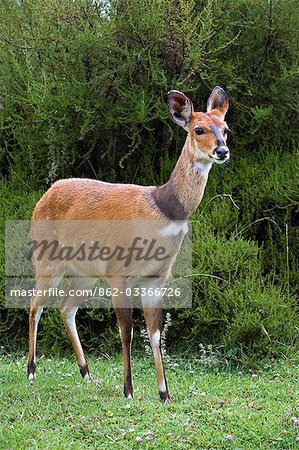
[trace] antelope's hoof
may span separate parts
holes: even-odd
[[[165,392],[159,391],[159,394],[162,401],[166,403],[171,403],[171,398],[168,392],[167,391]]]
[[[83,378],[84,380],[85,381],[89,383],[92,382],[92,378],[90,374],[88,373],[86,373]]]
[[[29,383],[32,385],[34,381],[36,378],[36,377],[35,373],[29,373],[28,376]]]

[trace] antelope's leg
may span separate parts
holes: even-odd
[[[133,391],[131,369],[131,347],[133,335],[132,320],[132,308],[117,308],[116,306],[115,310],[120,333],[122,348],[123,352],[124,368],[124,393],[125,397],[129,398],[133,398]]]
[[[130,298],[124,294],[125,290],[125,283],[119,285],[118,283],[119,291],[124,293],[122,295],[114,296],[112,299],[117,319],[120,334],[123,353],[124,367],[124,393],[125,397],[129,398],[133,398],[133,391],[131,369],[131,348],[133,336],[132,315],[132,309],[131,305]],[[114,281],[113,285],[110,281],[110,285],[116,286]]]
[[[170,402],[171,400],[168,390],[163,363],[161,348],[161,335],[163,328],[163,316],[161,306],[161,300],[160,296],[154,296],[146,295],[142,297],[143,308],[145,319],[147,329],[153,353],[156,370],[159,392],[160,398],[166,402]],[[153,282],[150,281],[143,284],[145,288],[153,287],[154,292],[158,286],[159,287],[163,286],[163,280]]]
[[[159,392],[160,398],[166,402],[170,402],[171,400],[168,390],[167,385],[163,363],[161,348],[161,334],[163,327],[163,323],[162,308],[144,308],[144,314],[148,333],[153,353],[156,370]]]
[[[27,368],[28,378],[31,383],[35,380],[36,363],[36,345],[38,325],[43,310],[43,306],[38,305],[39,298],[34,297],[32,301],[30,310],[29,319],[29,355],[28,364]]]
[[[75,318],[78,308],[79,307],[64,307],[61,312],[64,323],[68,334],[70,338],[73,349],[76,355],[77,361],[79,366],[80,372],[83,378],[88,381],[91,381],[91,377],[89,371],[85,357],[80,340],[78,335]]]
[[[83,297],[73,296],[67,295],[63,300],[60,306],[61,310],[61,314],[74,351],[75,352],[81,375],[86,381],[91,381],[91,377],[86,360],[82,347],[78,333],[75,319],[77,311],[79,306],[87,299]],[[84,289],[88,290],[92,290],[93,286],[96,282],[91,279],[80,279],[71,281],[68,288],[70,293],[70,288],[75,293],[77,289],[83,292]]]
[[[44,306],[48,304],[49,298],[48,294],[43,296],[36,296],[32,298],[29,316],[29,355],[27,369],[28,378],[31,384],[36,377],[35,373],[36,369],[36,347],[37,337],[38,325]],[[53,287],[58,281],[56,278],[43,278],[36,277],[36,291],[48,292],[49,288]]]

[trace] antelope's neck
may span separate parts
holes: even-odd
[[[212,163],[196,161],[194,154],[190,149],[191,144],[189,134],[180,156],[168,182],[162,186],[155,189],[153,196],[156,203],[165,215],[171,220],[186,220],[195,210],[198,206],[203,196],[209,173]]]

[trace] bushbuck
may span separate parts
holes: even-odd
[[[168,108],[171,118],[187,132],[187,137],[179,158],[169,180],[162,186],[143,186],[131,184],[115,184],[89,179],[65,179],[55,182],[36,205],[32,220],[32,238],[38,237],[34,223],[46,221],[67,223],[77,221],[105,221],[112,224],[109,245],[113,245],[114,239],[125,248],[136,234],[135,223],[152,223],[151,236],[159,236],[168,242],[171,257],[160,260],[140,261],[138,265],[138,281],[142,287],[158,293],[153,296],[145,294],[141,300],[147,329],[153,353],[160,397],[163,401],[170,402],[170,397],[164,372],[160,341],[163,324],[160,289],[170,274],[174,262],[188,228],[187,220],[198,206],[203,196],[209,173],[213,163],[222,164],[229,160],[230,154],[226,144],[228,128],[225,118],[229,105],[228,95],[221,87],[215,86],[208,99],[206,112],[195,112],[191,100],[182,92],[172,89],[168,94]],[[115,311],[120,333],[124,362],[124,394],[128,399],[133,397],[131,370],[132,316],[132,305],[125,288],[137,280],[130,271],[123,276],[118,276],[118,272],[110,265],[101,265],[101,275],[111,288],[117,288],[120,295],[112,295],[112,301]],[[72,289],[95,286],[96,277],[81,278],[87,275],[86,265],[79,259],[70,263],[71,271],[67,270],[67,262],[51,261],[51,268],[56,265],[56,269],[47,276],[41,276],[43,261],[35,258],[36,280],[36,289],[44,289],[58,284],[57,280],[66,273],[74,275],[69,284]],[[61,301],[60,310],[77,359],[81,374],[85,380],[92,380],[89,371],[77,331],[75,319],[76,313],[84,299],[66,295]],[[28,376],[31,383],[35,379],[37,326],[47,298],[36,296],[32,298],[29,319],[29,332],[30,344],[28,368]],[[122,221],[123,225],[116,235],[113,230],[113,221]],[[54,233],[59,244],[63,243],[64,237],[56,226]],[[109,236],[109,226],[105,228],[105,233]],[[79,228],[72,235],[81,234]]]

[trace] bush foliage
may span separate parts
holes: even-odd
[[[299,47],[293,31],[298,28],[295,0],[274,1],[260,0],[215,1],[129,0],[112,3],[88,0],[72,1],[44,0],[28,1],[2,0],[0,7],[0,55],[1,59],[0,90],[2,99],[0,168],[3,174],[7,175],[14,171],[37,187],[46,186],[59,177],[88,175],[108,179],[149,183],[163,181],[173,166],[167,161],[176,158],[183,138],[178,138],[178,148],[174,138],[180,135],[170,125],[165,105],[167,90],[175,88],[190,94],[196,106],[203,109],[210,89],[219,83],[228,90],[232,105],[228,118],[234,132],[233,147],[259,153],[261,148],[275,146],[289,151],[297,140],[297,126],[298,99],[294,83],[298,69],[295,58]]]
[[[230,141],[233,159],[229,169],[213,168],[204,199],[193,219],[193,310],[173,312],[173,324],[168,333],[169,343],[175,344],[184,336],[186,343],[213,342],[244,362],[250,356],[277,355],[296,345],[298,314],[295,294],[299,284],[298,271],[298,163],[297,142],[298,92],[296,88],[298,41],[293,31],[299,28],[295,0],[187,0],[127,0],[112,2],[89,0],[62,1],[56,0],[3,0],[0,5],[0,90],[1,102],[0,129],[1,221],[2,232],[5,218],[29,219],[35,203],[49,185],[58,178],[87,176],[106,180],[159,185],[167,180],[183,143],[184,133],[169,122],[166,104],[167,91],[173,88],[185,91],[192,99],[196,108],[203,111],[211,88],[220,83],[229,93],[231,105],[227,120],[232,130]],[[95,350],[99,344],[107,351],[115,347],[116,339],[113,312],[82,311],[79,318],[84,345]],[[5,344],[22,341],[27,329],[27,313],[1,309],[0,333]],[[41,323],[41,335],[45,348],[66,342],[57,311],[47,313]],[[0,254],[4,260],[3,241]]]

